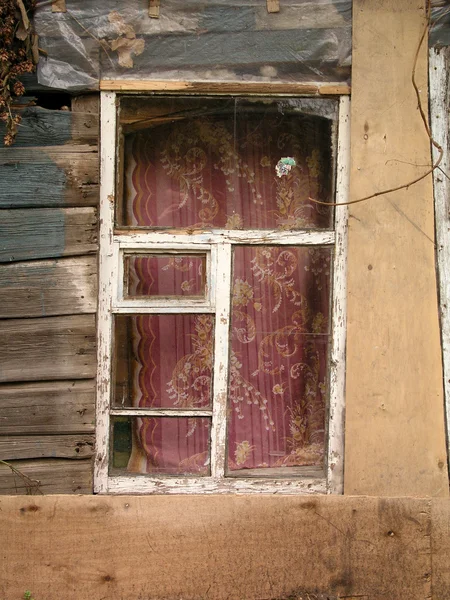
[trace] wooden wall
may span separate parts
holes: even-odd
[[[97,275],[98,145],[99,126],[97,97],[93,101],[76,99],[71,110],[49,110],[33,105],[20,109],[23,118],[14,147],[0,148],[0,460],[8,461],[29,477],[40,481],[40,490],[44,493],[92,493],[91,463],[94,450],[96,347],[95,315],[97,302]],[[7,467],[0,464],[0,494],[26,493],[27,485]]]

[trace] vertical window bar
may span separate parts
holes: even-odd
[[[344,453],[345,371],[346,336],[347,248],[348,206],[336,206],[335,217],[335,256],[333,274],[333,288],[332,311],[333,329],[330,368],[330,394],[328,424],[327,488],[329,493],[343,494]],[[350,102],[348,97],[341,97],[339,111],[337,166],[336,197],[335,203],[343,203],[348,201],[349,183],[350,148]]]
[[[211,475],[215,478],[223,478],[225,473],[226,438],[227,416],[227,396],[229,363],[229,336],[231,289],[231,244],[218,244],[216,257],[217,261],[212,270],[216,273],[215,290],[216,305],[215,338],[214,373],[213,386],[213,410],[211,436]]]
[[[94,469],[94,493],[107,493],[108,485],[109,423],[109,409],[111,378],[112,318],[111,312],[112,290],[112,282],[114,278],[114,267],[112,241],[113,237],[116,140],[116,98],[114,92],[101,92],[101,155],[100,178],[101,182],[100,213],[99,294],[97,337],[98,359],[97,383],[96,426],[96,455]]]

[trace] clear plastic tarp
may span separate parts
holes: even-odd
[[[39,84],[74,91],[97,89],[100,79],[117,78],[162,80],[288,82],[317,81],[348,82],[350,75],[351,43],[351,0],[281,0],[279,13],[268,13],[266,0],[161,0],[159,18],[149,18],[147,0],[66,0],[67,13],[55,13],[49,4],[35,10],[35,24],[40,46],[48,55],[40,61],[38,72]]]
[[[149,17],[149,0],[66,0],[67,12],[52,12],[51,2],[43,2],[35,11],[35,24],[40,46],[47,53],[38,64],[38,79],[40,84],[74,92],[98,89],[100,79],[130,79],[208,81],[285,82],[350,82],[352,0],[280,0],[280,12],[268,13],[266,0],[161,0],[159,18]],[[450,41],[450,20],[448,0],[434,0],[429,45],[448,45]]]

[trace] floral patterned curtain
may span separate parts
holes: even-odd
[[[125,224],[142,227],[285,229],[324,228],[332,227],[332,208],[311,203],[310,196],[328,201],[331,193],[330,126],[325,119],[278,114],[260,115],[251,113],[230,118],[213,116],[180,121],[127,135],[125,146],[126,165]],[[249,469],[287,471],[292,467],[323,464],[328,349],[331,248],[268,246],[235,246],[233,257],[232,305],[227,453],[229,474],[244,474]],[[128,368],[131,374],[131,404],[136,407],[209,407],[211,403],[214,317],[201,315],[142,315],[131,318]],[[127,465],[130,472],[209,475],[209,448],[210,420],[205,417],[135,418],[132,451]],[[204,284],[204,261],[187,256],[178,258],[130,257],[128,289],[129,295],[199,295]],[[297,166],[285,177],[277,178],[274,167],[282,156],[294,156]]]

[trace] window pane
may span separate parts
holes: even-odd
[[[136,101],[125,98],[122,102],[121,125],[124,157],[123,202],[117,213],[117,224],[131,226],[181,228],[275,229],[327,228],[332,226],[333,208],[313,203],[310,198],[330,203],[333,193],[332,144],[331,119],[299,113],[294,100],[198,99],[165,99],[157,99],[141,98],[139,114],[134,117],[128,103],[135,105]],[[296,163],[292,170],[279,178],[276,172],[276,164],[285,157],[292,157]]]
[[[332,249],[328,247],[251,247],[247,246],[234,249],[234,260],[230,357],[228,445],[228,471],[251,469],[281,469],[286,475],[286,467],[294,467],[323,464],[325,416],[327,389],[327,365],[330,330],[329,305]]]
[[[124,262],[125,281],[124,283],[125,297],[152,297],[156,296],[171,297],[205,297],[206,255],[144,255],[125,255]]]
[[[113,441],[112,446],[112,474],[117,474],[117,469],[124,470],[129,473],[180,475],[194,475],[201,476],[210,474],[209,448],[210,444],[210,419],[206,418],[166,417],[149,418],[133,417],[112,417],[112,423]]]
[[[213,350],[214,317],[210,315],[173,314],[155,315],[115,315],[115,381],[113,402],[116,407],[191,408],[205,408],[211,405],[211,393]]]

